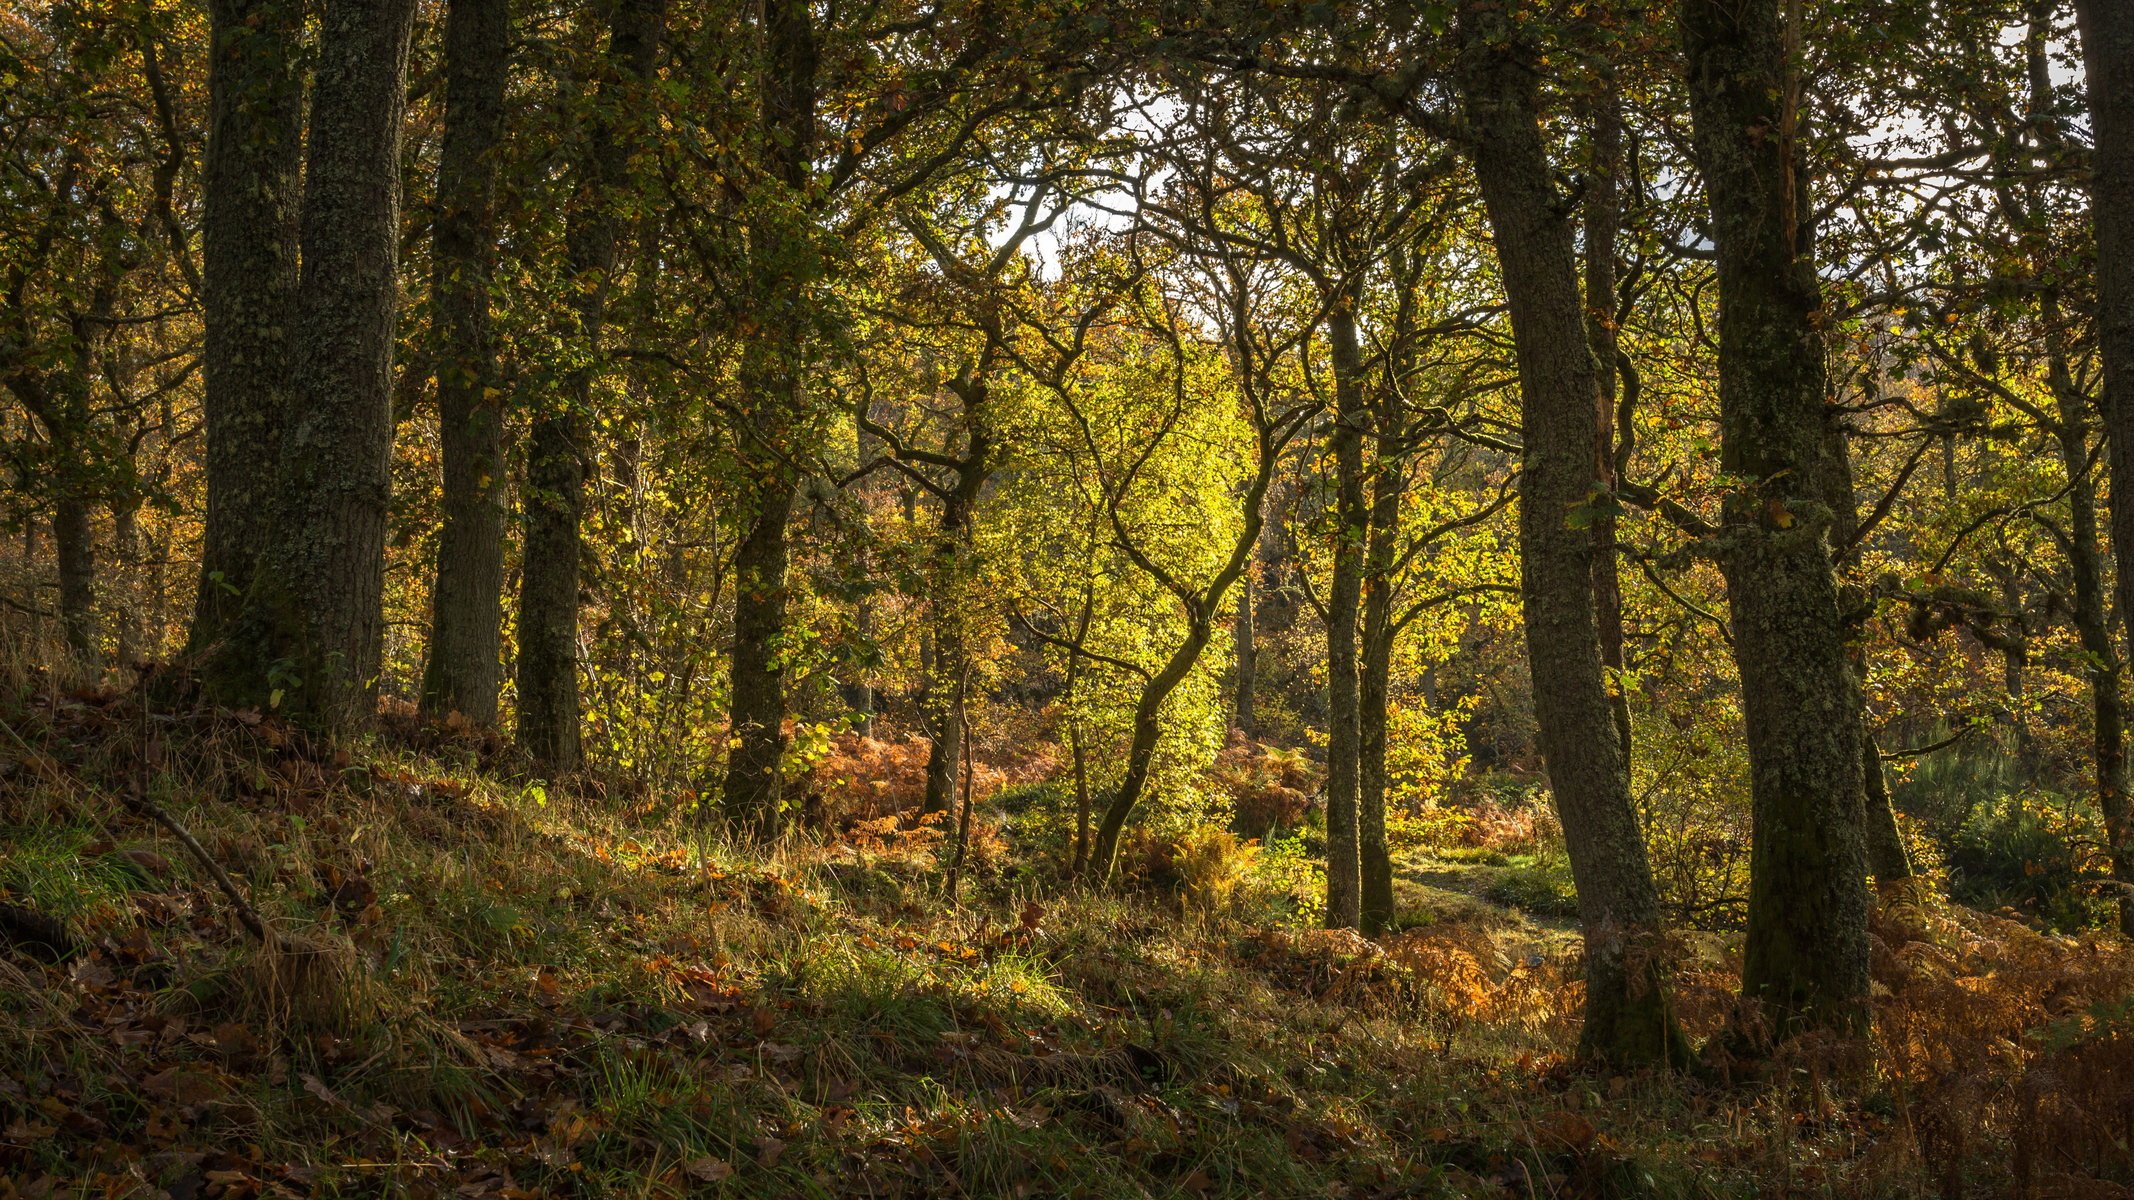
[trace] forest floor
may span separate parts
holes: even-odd
[[[1878,916],[1878,1068],[1860,1072],[1841,1051],[1810,1046],[1773,1065],[1617,1077],[1576,1070],[1575,941],[1560,917],[1531,918],[1483,899],[1500,872],[1468,861],[1415,859],[1406,868],[1413,928],[1382,942],[1190,909],[1150,891],[1097,895],[1059,890],[997,839],[977,839],[958,902],[944,896],[938,832],[882,818],[759,851],[703,835],[678,814],[687,797],[564,797],[480,769],[491,749],[436,729],[401,728],[351,752],[317,752],[269,717],[145,714],[131,694],[17,691],[0,707],[0,1197],[987,1196],[1195,1197],[1590,1196],[2125,1196],[2134,1177],[2134,954],[2107,939],[2062,939],[1941,905],[1909,904]],[[1675,981],[1684,1025],[1708,1037],[1730,1014],[1731,967],[1698,957]],[[140,797],[190,831],[268,931],[248,933],[234,903]]]

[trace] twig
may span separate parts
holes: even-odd
[[[190,832],[164,809],[144,795],[122,797],[123,803],[152,818],[178,839],[204,868],[235,908],[240,922],[266,946],[275,945],[275,938],[223,868],[205,849]]]

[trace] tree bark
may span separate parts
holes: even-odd
[[[1749,483],[1728,498],[1716,554],[1728,584],[1735,654],[1743,688],[1754,825],[1743,991],[1763,1005],[1766,1028],[1739,1030],[1752,1043],[1807,1027],[1864,1030],[1868,982],[1867,901],[1857,688],[1849,662],[1826,532],[1832,517],[1816,490],[1823,455],[1825,376],[1822,330],[1827,320],[1813,263],[1811,200],[1800,148],[1798,74],[1778,0],[1683,0],[1681,11],[1696,157],[1706,184],[1719,287],[1719,377],[1723,470]]]
[[[1406,480],[1406,460],[1394,450],[1399,431],[1396,413],[1380,412],[1377,427],[1377,453],[1372,481],[1368,539],[1364,561],[1362,633],[1358,685],[1358,761],[1360,917],[1362,931],[1373,938],[1391,927],[1395,914],[1391,859],[1386,829],[1387,771],[1386,765],[1393,641],[1397,633],[1392,605],[1393,567],[1398,548],[1399,511]],[[1382,404],[1397,404],[1390,396]]]
[[[766,328],[750,349],[741,374],[747,403],[753,407],[743,460],[750,472],[753,511],[736,556],[735,644],[731,660],[731,746],[721,800],[728,817],[760,838],[774,837],[782,826],[785,698],[782,649],[787,608],[788,522],[799,477],[787,444],[804,411],[804,359],[809,334],[801,231],[782,227],[807,209],[806,194],[816,143],[816,42],[812,12],[806,0],[768,0],[765,6],[766,72],[761,82],[763,139],[768,170],[783,188],[792,212],[765,211],[750,232],[751,253],[758,261],[766,302],[760,306]]]
[[[610,28],[604,68],[593,95],[575,192],[566,222],[566,248],[583,363],[565,379],[560,395],[535,416],[529,441],[518,623],[516,740],[549,779],[565,778],[582,766],[577,628],[583,551],[581,533],[586,467],[584,435],[623,220],[618,194],[626,182],[629,144],[618,126],[630,124],[630,102],[652,70],[665,16],[665,0],[615,0],[609,11]]]
[[[1257,599],[1256,572],[1249,568],[1240,579],[1238,603],[1232,630],[1234,669],[1232,728],[1240,734],[1250,735],[1255,726],[1254,697],[1257,656],[1255,607]]]
[[[1591,157],[1585,202],[1585,299],[1588,330],[1597,364],[1598,393],[1594,451],[1599,486],[1612,492],[1616,484],[1616,409],[1618,400],[1617,249],[1622,216],[1620,185],[1623,162],[1621,101],[1612,75],[1601,82],[1591,122]],[[1623,601],[1618,567],[1616,517],[1612,511],[1596,512],[1591,526],[1595,541],[1594,582],[1602,661],[1609,674],[1611,706],[1626,770],[1633,750],[1629,700],[1621,685],[1624,657]]]
[[[300,57],[303,14],[302,0],[211,0],[208,79],[210,122],[203,159],[202,302],[204,320],[205,514],[201,572],[187,652],[202,657],[236,617],[270,535],[283,427],[290,397],[288,365],[294,346],[287,333],[298,285],[299,170],[302,150]]]
[[[321,14],[301,222],[302,264],[293,324],[294,393],[283,441],[273,536],[245,595],[244,608],[206,680],[211,695],[234,706],[273,705],[323,729],[340,730],[369,715],[382,646],[383,551],[388,502],[394,333],[398,302],[399,177],[408,47],[415,0],[329,0]]]
[[[1595,537],[1574,518],[1596,501],[1599,384],[1582,306],[1572,230],[1553,188],[1541,130],[1534,55],[1502,11],[1485,0],[1469,0],[1462,12],[1461,93],[1477,174],[1490,223],[1511,315],[1523,410],[1520,516],[1523,605],[1540,745],[1571,860],[1585,945],[1586,1009],[1580,1056],[1615,1064],[1673,1063],[1687,1056],[1669,1001],[1658,899],[1630,792],[1602,662],[1594,581]]]
[[[967,440],[963,456],[957,462],[954,482],[943,505],[935,550],[932,611],[940,637],[930,695],[945,699],[928,718],[935,731],[929,753],[923,813],[947,812],[957,794],[966,733],[967,696],[973,663],[962,605],[962,581],[973,538],[973,522],[982,489],[990,473],[991,440],[985,424],[986,383],[979,379],[957,385],[965,406]]]
[[[2083,46],[2093,143],[2090,180],[2096,251],[2097,328],[2102,374],[2101,404],[2106,432],[2111,485],[2108,492],[2111,541],[2123,557],[2134,544],[2134,8],[2120,0],[2077,0],[2075,5]],[[2124,818],[2110,848],[2122,884],[2134,885],[2134,829]],[[2123,561],[2116,580],[2118,607],[2130,648],[2134,648],[2134,573]],[[2122,895],[2121,928],[2134,936],[2134,895]]]
[[[2072,618],[2083,654],[2091,694],[2094,789],[2104,826],[2112,879],[2134,890],[2134,843],[2129,827],[2134,819],[2129,807],[2125,709],[2122,686],[2123,661],[2111,633],[2104,575],[2104,558],[2099,542],[2097,482],[2089,463],[2088,402],[2074,381],[2065,349],[2060,343],[2060,309],[2049,290],[2043,313],[2050,327],[2048,377],[2057,402],[2055,439],[2070,482],[2067,550],[2073,585]],[[2121,931],[2134,935],[2134,891],[2121,893],[2119,907]]]
[[[68,487],[54,501],[52,521],[57,564],[59,602],[62,630],[67,647],[80,661],[93,661],[96,653],[95,602],[95,559],[91,504],[76,488]]]
[[[1325,923],[1330,928],[1357,928],[1361,920],[1361,864],[1359,834],[1359,692],[1357,634],[1368,520],[1363,467],[1364,409],[1360,344],[1356,324],[1356,289],[1351,288],[1328,315],[1329,350],[1336,397],[1334,419],[1328,438],[1336,470],[1336,527],[1332,574],[1327,600],[1328,743],[1326,821],[1327,882]]]
[[[500,668],[505,513],[503,412],[489,308],[489,288],[496,258],[496,152],[502,133],[510,47],[509,0],[450,0],[444,33],[445,117],[440,148],[432,239],[432,300],[442,464],[442,521],[433,576],[431,637],[421,690],[421,709],[431,717],[458,715],[481,727],[496,722]]]

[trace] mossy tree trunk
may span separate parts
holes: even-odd
[[[394,341],[398,304],[399,185],[407,58],[415,0],[329,0],[321,12],[300,227],[302,261],[292,331],[293,392],[284,432],[273,533],[245,594],[244,607],[205,677],[211,696],[231,705],[276,705],[312,726],[340,730],[368,716],[380,662]]]
[[[450,0],[444,32],[445,117],[439,155],[432,240],[432,305],[442,465],[442,518],[433,578],[431,636],[421,689],[421,709],[433,718],[455,714],[484,727],[496,719],[500,678],[505,509],[504,414],[489,308],[489,290],[497,253],[495,191],[510,53],[509,0]]]
[[[1554,189],[1541,131],[1534,51],[1498,6],[1473,0],[1462,9],[1459,77],[1464,117],[1510,309],[1522,402],[1523,447],[1520,486],[1522,597],[1540,746],[1571,861],[1585,946],[1586,1006],[1581,1056],[1618,1065],[1677,1062],[1686,1050],[1669,1004],[1658,898],[1634,808],[1602,661],[1594,563],[1598,548],[1588,518],[1599,500],[1598,415],[1601,392],[1583,308],[1571,225]]]
[[[1857,686],[1850,664],[1826,532],[1832,516],[1817,488],[1824,452],[1824,310],[1813,259],[1812,203],[1801,150],[1798,50],[1777,0],[1683,0],[1680,10],[1696,158],[1706,186],[1717,263],[1722,469],[1747,483],[1728,497],[1715,552],[1728,585],[1735,656],[1742,684],[1751,775],[1753,836],[1743,992],[1763,1008],[1763,1026],[1739,1031],[1753,1042],[1810,1027],[1864,1031],[1868,985],[1867,898]]]
[[[774,837],[783,826],[784,678],[790,518],[800,479],[795,452],[804,421],[808,310],[805,295],[813,256],[807,244],[808,188],[817,141],[817,42],[811,8],[804,0],[771,0],[765,5],[761,117],[767,171],[783,194],[766,198],[750,232],[750,251],[764,296],[759,311],[763,328],[747,352],[741,375],[749,427],[741,457],[749,474],[750,510],[735,560],[736,592],[730,683],[730,747],[721,800],[727,818],[759,838]]]
[[[295,346],[288,334],[298,283],[298,229],[303,97],[298,67],[303,18],[301,0],[210,0],[209,119],[202,169],[202,306],[204,322],[205,510],[201,571],[187,651],[198,657],[219,641],[238,612],[271,531],[283,426],[289,403],[289,360]]]

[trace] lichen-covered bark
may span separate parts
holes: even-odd
[[[1668,999],[1658,898],[1635,813],[1602,664],[1594,584],[1595,538],[1573,514],[1593,502],[1599,470],[1595,455],[1600,389],[1584,316],[1572,230],[1550,181],[1535,84],[1535,52],[1501,8],[1484,0],[1472,0],[1462,8],[1460,78],[1463,113],[1511,314],[1520,385],[1523,439],[1520,497],[1522,597],[1539,741],[1571,862],[1585,943],[1586,1008],[1581,1055],[1617,1064],[1675,1062],[1685,1053]]]
[[[496,256],[496,150],[501,137],[510,45],[509,0],[450,0],[444,34],[445,114],[439,156],[432,240],[432,302],[442,466],[441,523],[433,577],[431,634],[421,691],[422,711],[437,718],[455,713],[479,725],[493,724],[497,715],[505,527],[502,394],[497,379],[488,295]]]
[[[302,97],[298,67],[303,7],[300,0],[210,0],[209,123],[203,160],[202,275],[204,331],[205,509],[201,572],[188,650],[198,656],[219,640],[238,611],[271,531],[283,423],[289,402],[290,323],[296,292]]]
[[[368,714],[380,658],[395,318],[398,306],[399,176],[408,43],[415,0],[329,0],[320,16],[301,226],[302,266],[292,329],[293,398],[285,430],[272,537],[245,596],[244,607],[205,678],[212,694],[230,704],[272,704],[325,729],[341,729]]]
[[[2090,180],[2096,249],[2097,331],[2102,378],[2101,404],[2105,422],[2111,485],[2108,496],[2111,541],[2123,558],[2116,582],[2119,613],[2134,647],[2134,574],[2124,560],[2134,542],[2134,7],[2121,0],[2077,0],[2076,8],[2083,46],[2093,143]],[[2119,828],[2110,834],[2117,880],[2134,888],[2134,826],[2121,795]],[[2134,895],[2121,901],[2122,929],[2134,936]]]
[[[1728,498],[1715,554],[1728,583],[1735,654],[1743,689],[1753,811],[1750,894],[1743,986],[1745,996],[1761,1003],[1767,1024],[1744,1034],[1781,1036],[1806,1025],[1862,1030],[1868,982],[1866,874],[1858,703],[1825,533],[1832,515],[1817,490],[1825,432],[1824,310],[1813,262],[1811,203],[1799,145],[1796,63],[1790,63],[1778,0],[1684,0],[1680,8],[1696,156],[1707,190],[1719,288],[1719,377],[1723,470],[1747,482]]]
[[[578,613],[582,556],[581,525],[586,467],[582,433],[592,407],[592,390],[623,218],[617,203],[631,151],[621,130],[634,88],[650,74],[664,23],[665,0],[614,0],[604,71],[590,98],[595,110],[588,121],[565,233],[567,262],[576,304],[582,364],[566,378],[558,394],[538,410],[529,438],[516,669],[518,711],[514,738],[550,779],[576,772],[581,762]]]
[[[1337,399],[1328,441],[1336,476],[1335,542],[1326,608],[1328,699],[1328,738],[1326,782],[1326,925],[1331,928],[1356,928],[1361,920],[1359,797],[1359,689],[1357,639],[1368,517],[1363,466],[1364,406],[1360,347],[1353,290],[1339,300],[1327,318],[1329,355]]]

